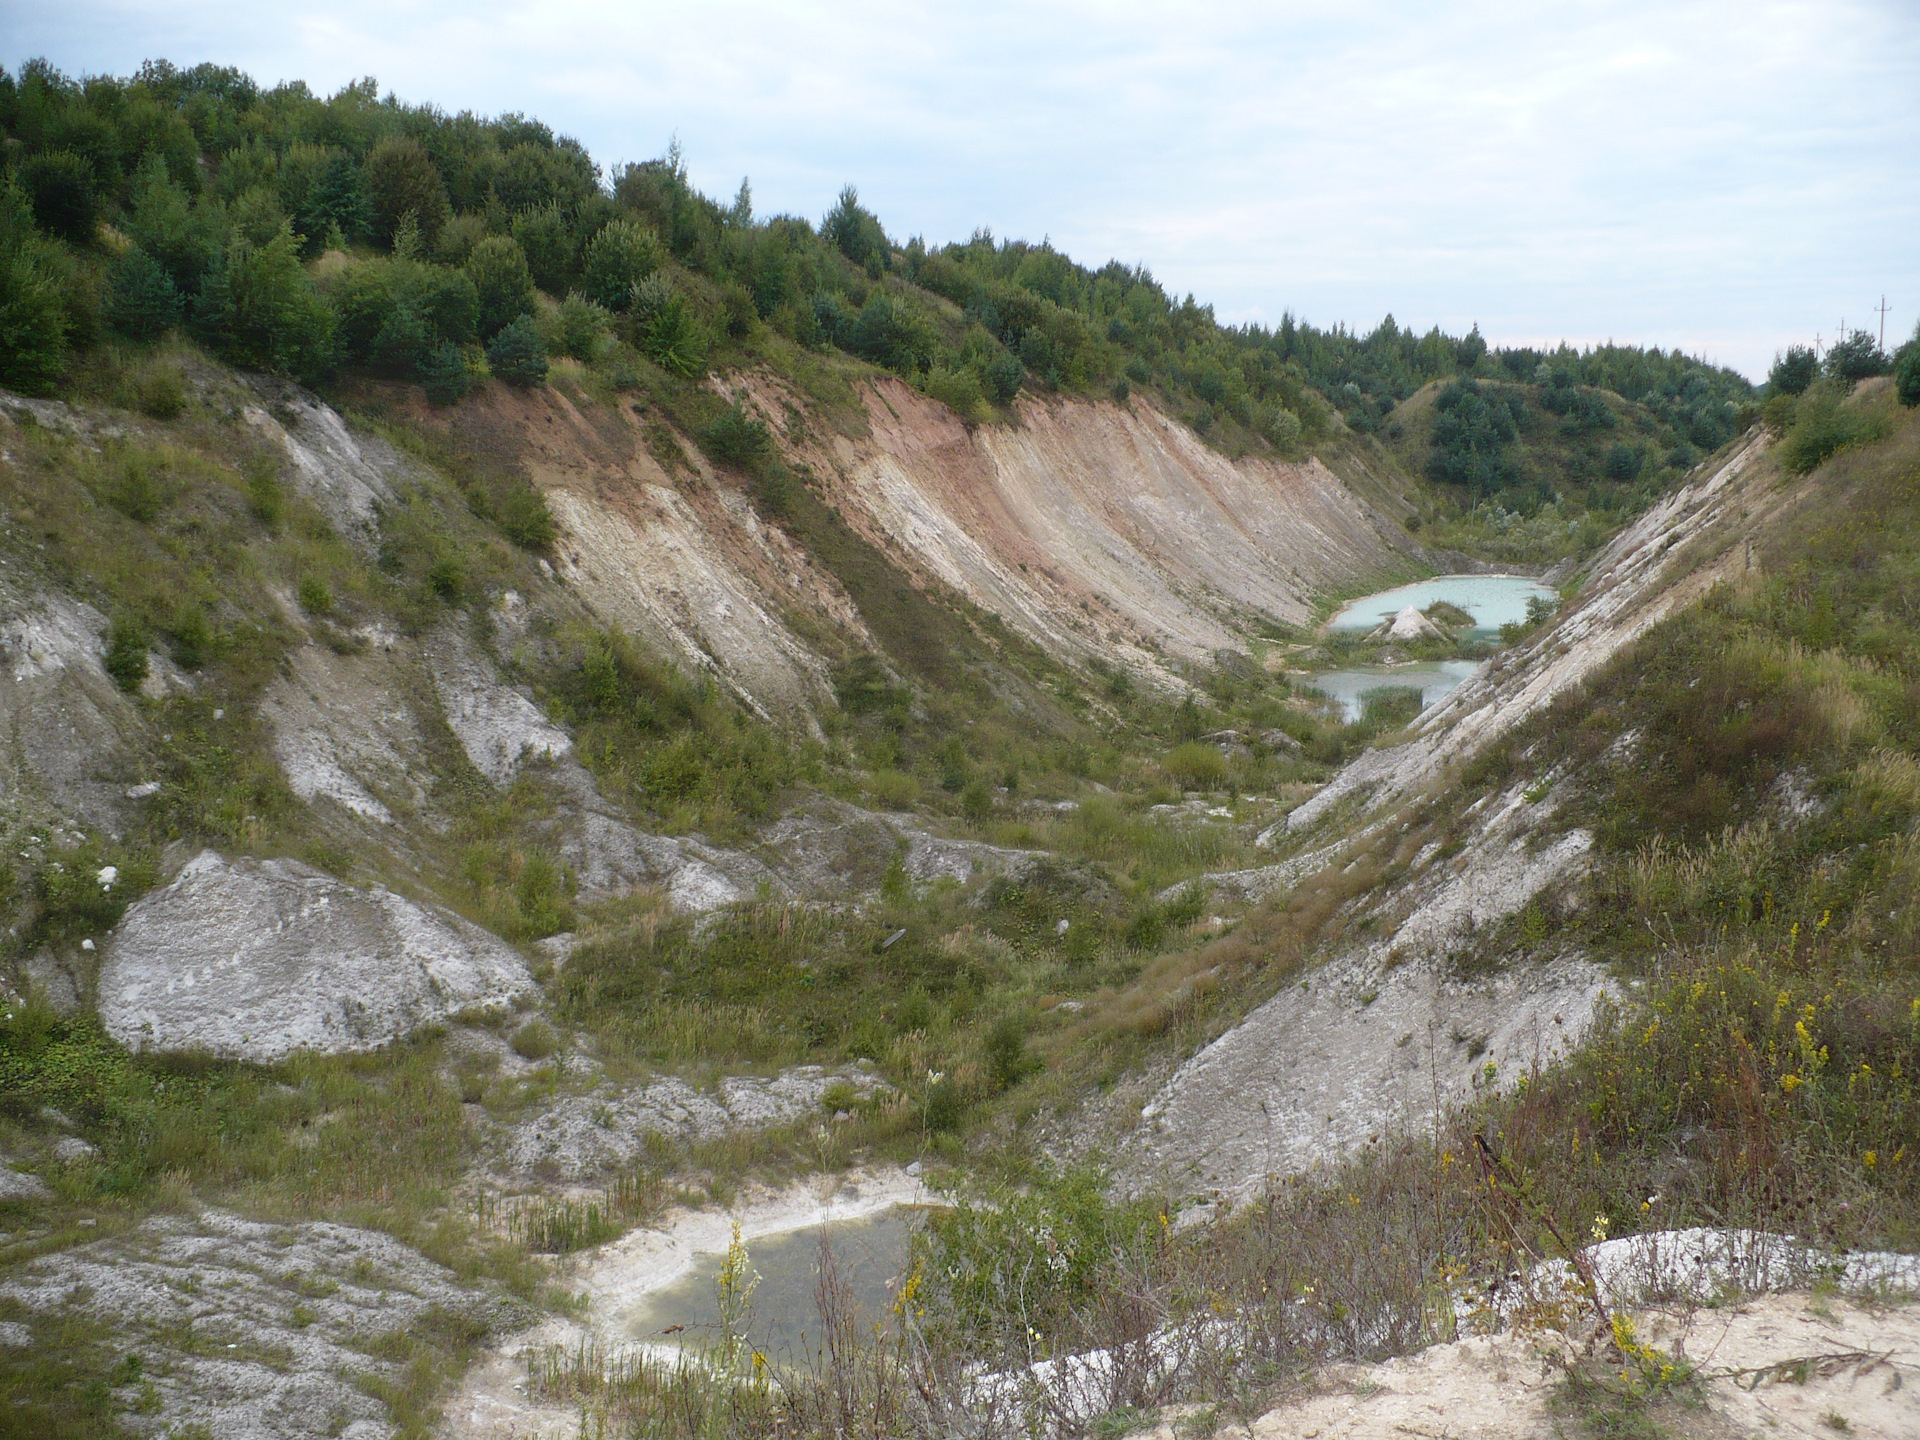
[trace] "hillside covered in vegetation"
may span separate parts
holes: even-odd
[[[1708,1383],[1634,1332],[1630,1299],[1530,1288],[1603,1241],[1696,1228],[1796,1236],[1794,1282],[1840,1284],[1856,1252],[1920,1250],[1920,911],[1920,342],[1785,351],[1765,384],[1659,349],[1490,350],[1480,335],[1225,326],[1142,271],[992,237],[900,241],[848,190],[819,222],[698,195],[678,154],[611,172],[534,119],[446,114],[355,85],[329,98],[211,66],[72,80],[34,62],[0,83],[0,1436],[651,1435],[1104,1435],[1252,1418],[1318,1368],[1446,1345],[1479,1329],[1565,1337],[1561,1418],[1594,1434],[1649,1433]],[[768,1358],[745,1339],[749,1260],[736,1244],[722,1323],[691,1367],[628,1343],[637,1263],[720,1211],[794,1213],[847,1192],[940,1202],[885,1313],[861,1321],[823,1284],[821,1353]],[[1347,598],[1455,567],[1523,567],[1552,585],[1494,639],[1436,604],[1411,639],[1330,635],[1321,623]],[[1351,718],[1314,688],[1314,671],[1372,665],[1384,681]],[[1393,679],[1411,661],[1466,676],[1435,705]]]

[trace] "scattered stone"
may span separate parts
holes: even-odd
[[[271,1225],[211,1210],[194,1217],[158,1216],[123,1234],[29,1261],[0,1282],[0,1296],[38,1314],[75,1309],[110,1326],[120,1344],[143,1355],[159,1406],[142,1430],[159,1436],[197,1425],[224,1440],[318,1440],[326,1435],[371,1440],[393,1434],[392,1416],[376,1392],[401,1380],[405,1367],[384,1342],[421,1331],[426,1322],[497,1329],[523,1319],[517,1305],[461,1285],[452,1273],[389,1236],[330,1223]],[[12,1321],[0,1344],[29,1327]]]
[[[98,1157],[98,1151],[96,1147],[83,1139],[72,1136],[65,1136],[56,1141],[52,1148],[52,1155],[59,1162],[65,1164],[74,1164],[85,1163]]]
[[[37,1176],[14,1170],[8,1165],[0,1162],[0,1200],[12,1200],[45,1198],[51,1193],[45,1183]]]
[[[200,1050],[220,1057],[272,1064],[299,1050],[333,1053],[374,1049],[467,1007],[506,1003],[534,987],[522,957],[498,938],[448,911],[416,904],[380,887],[358,889],[294,860],[225,859],[209,849],[190,862],[173,883],[132,906],[116,932],[99,976],[99,1012],[109,1034],[135,1050]]]
[[[890,1089],[882,1079],[858,1066],[834,1072],[815,1066],[801,1066],[769,1078],[738,1076],[722,1079],[716,1093],[704,1092],[678,1077],[664,1077],[627,1091],[606,1084],[586,1093],[562,1098],[543,1112],[505,1128],[499,1137],[504,1163],[517,1174],[572,1182],[610,1173],[629,1164],[644,1152],[649,1134],[673,1140],[706,1140],[735,1131],[774,1128],[819,1112],[829,1089],[845,1084],[863,1097]]]

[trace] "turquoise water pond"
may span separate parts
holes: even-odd
[[[1442,600],[1459,607],[1474,618],[1473,636],[1491,636],[1503,624],[1524,622],[1529,598],[1556,599],[1556,592],[1529,577],[1510,575],[1452,575],[1435,577],[1353,600],[1334,617],[1328,628],[1338,631],[1367,631],[1411,604],[1421,611]]]
[[[776,1364],[798,1362],[821,1347],[817,1295],[822,1227],[810,1227],[760,1236],[748,1242],[751,1267],[760,1278],[753,1295],[748,1339]],[[826,1227],[839,1275],[846,1282],[861,1315],[860,1332],[871,1335],[871,1324],[886,1320],[896,1282],[907,1266],[912,1231],[920,1209],[902,1206]],[[688,1272],[671,1284],[651,1293],[625,1318],[631,1340],[677,1345],[694,1351],[718,1339],[717,1278],[724,1256],[702,1253]],[[668,1335],[674,1325],[686,1328]]]
[[[1363,693],[1381,687],[1417,687],[1421,690],[1423,706],[1431,706],[1481,668],[1477,661],[1454,660],[1393,666],[1360,666],[1317,674],[1302,682],[1306,686],[1320,691],[1341,704],[1345,719],[1350,723],[1361,718]]]

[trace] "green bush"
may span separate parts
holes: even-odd
[[[314,616],[326,616],[332,613],[333,598],[328,586],[317,576],[309,574],[300,579],[297,589],[298,602],[302,610]]]
[[[435,164],[419,141],[409,136],[391,135],[377,142],[367,156],[362,172],[362,185],[368,200],[375,239],[391,246],[401,232],[403,224],[410,216],[421,243],[431,247],[451,214],[445,184]]]
[[[1814,387],[1798,400],[1782,449],[1783,463],[1793,473],[1806,473],[1837,452],[1877,437],[1877,428],[1872,417],[1843,402],[1841,396],[1830,383]]]
[[[714,460],[752,472],[761,469],[774,457],[772,436],[764,422],[747,412],[742,403],[736,400],[698,433],[701,447]]]
[[[69,324],[52,246],[35,232],[25,197],[10,183],[0,190],[0,384],[29,393],[45,393],[59,377],[65,368]]]
[[[1920,406],[1920,332],[1896,353],[1894,364],[1894,373],[1897,396],[1902,404],[1909,407]]]
[[[511,235],[521,248],[535,284],[550,294],[564,294],[576,275],[579,251],[578,240],[571,220],[557,204],[548,204],[517,214],[511,224]]]
[[[442,343],[465,344],[474,337],[479,309],[477,288],[466,272],[408,259],[372,258],[346,267],[328,281],[327,294],[339,316],[337,339],[341,357],[349,362],[373,366],[394,374],[411,375],[421,370]]]
[[[549,367],[545,343],[532,319],[523,315],[503,328],[487,345],[487,360],[493,374],[514,385],[525,387],[544,383]]]
[[[611,327],[611,314],[600,305],[577,294],[569,294],[553,313],[548,330],[549,349],[583,361],[592,359]]]
[[[99,200],[92,168],[84,158],[70,151],[55,150],[26,158],[17,171],[18,182],[30,201],[35,222],[49,234],[82,246],[92,241],[99,224]]]
[[[652,228],[632,219],[621,218],[605,225],[587,246],[583,270],[586,296],[608,311],[625,311],[632,302],[634,287],[657,270],[665,258],[658,236]]]
[[[985,371],[987,386],[994,400],[1003,405],[1011,402],[1017,394],[1025,378],[1025,370],[1019,358],[1011,352],[1003,352],[988,364]]]
[[[183,299],[171,277],[153,258],[137,248],[131,248],[115,261],[110,272],[107,318],[116,330],[136,340],[151,341],[181,323],[185,310]]]
[[[635,336],[642,350],[659,366],[687,379],[698,373],[705,363],[707,339],[686,301],[664,274],[655,274],[635,288],[630,309]]]
[[[1200,741],[1191,741],[1175,747],[1167,754],[1162,764],[1168,775],[1185,789],[1216,789],[1226,778],[1227,768],[1225,758],[1215,746]]]
[[[1608,448],[1602,467],[1608,479],[1624,483],[1638,478],[1643,465],[1644,458],[1640,448],[1629,444],[1621,443]]]
[[[297,244],[289,228],[283,224],[279,233],[264,247],[237,236],[229,243],[196,309],[207,337],[231,359],[241,365],[288,373],[305,380],[317,378],[332,363],[335,316],[300,262]]]
[[[1825,362],[1826,374],[1845,385],[1850,385],[1860,380],[1886,373],[1889,367],[1888,359],[1871,332],[1856,329],[1829,350]]]
[[[431,351],[419,370],[428,403],[438,407],[454,404],[469,392],[473,377],[462,349],[449,341],[443,341]]]
[[[926,394],[945,405],[963,419],[970,421],[980,418],[980,409],[984,396],[982,382],[978,373],[970,367],[950,368],[943,365],[929,367],[920,386]]]
[[[103,659],[103,666],[116,685],[124,692],[131,693],[138,690],[148,673],[149,634],[146,625],[135,617],[125,616],[115,619],[110,626]]]
[[[1820,367],[1818,358],[1809,346],[1791,346],[1775,360],[1768,376],[1768,389],[1773,394],[1796,395],[1804,393],[1819,376]]]
[[[477,333],[482,339],[489,339],[515,320],[533,312],[534,285],[525,254],[518,242],[509,236],[490,236],[477,244],[467,259],[465,268],[476,289]]]

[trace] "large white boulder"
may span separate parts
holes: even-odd
[[[337,1053],[375,1049],[435,1020],[472,1006],[505,1003],[533,986],[522,956],[492,934],[449,912],[416,904],[378,886],[361,890],[293,860],[226,859],[208,849],[190,862],[170,885],[133,905],[111,939],[98,981],[98,1013],[110,1034],[134,1050],[198,1050],[225,1058],[272,1064],[298,1051]]]

